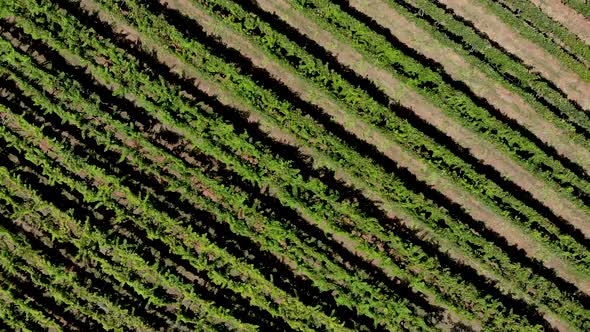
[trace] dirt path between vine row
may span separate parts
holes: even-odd
[[[276,13],[290,25],[317,42],[335,56],[339,62],[372,81],[386,93],[394,99],[399,98],[401,104],[410,109],[421,118],[447,134],[456,142],[485,164],[493,167],[510,180],[525,190],[555,213],[583,232],[586,238],[590,238],[590,225],[584,211],[578,208],[545,183],[521,167],[517,163],[500,152],[496,147],[460,125],[436,107],[428,102],[416,92],[405,86],[386,71],[377,67],[368,61],[359,53],[321,28],[314,22],[292,8],[282,0],[257,0],[264,10]],[[334,114],[333,118],[340,121],[344,114]],[[366,130],[359,130],[360,133],[366,136]],[[407,168],[414,171],[417,169],[413,166]]]
[[[382,1],[378,0],[353,0],[349,3],[356,9],[375,20],[380,25],[388,29],[397,38],[406,45],[433,60],[443,65],[445,70],[453,79],[462,81],[479,96],[484,98],[497,110],[529,130],[548,145],[554,147],[558,153],[582,166],[586,173],[590,175],[590,150],[573,142],[561,129],[544,119],[521,97],[510,91],[489,77],[450,48],[444,45]]]
[[[420,178],[433,185],[448,196],[467,208],[475,219],[486,221],[490,228],[508,239],[510,243],[516,244],[527,251],[531,256],[539,259],[554,269],[567,280],[570,280],[586,291],[590,292],[590,284],[585,284],[586,280],[578,280],[568,272],[570,268],[554,255],[520,231],[495,214],[464,191],[457,190],[453,184],[437,175],[423,163],[419,162],[409,155],[398,146],[393,144],[385,137],[368,126],[357,118],[345,112],[330,100],[320,96],[308,88],[307,84],[269,58],[263,53],[258,51],[246,43],[240,42],[243,38],[230,37],[229,33],[224,33],[222,37],[227,42],[231,41],[243,54],[248,55],[255,65],[266,69],[273,76],[301,95],[303,99],[310,100],[330,114],[336,121],[360,138],[376,146],[390,158],[405,168],[411,170]],[[198,19],[203,26],[209,19],[201,13]],[[215,30],[219,34],[219,26],[211,25],[210,30]],[[185,7],[181,7],[185,12],[189,10]],[[180,6],[180,2],[175,3]],[[311,31],[321,31],[316,29]]]
[[[584,16],[573,9],[567,6],[560,1],[552,0],[527,0],[530,1],[548,16],[552,19],[558,22],[577,36],[587,44],[590,45],[590,21],[585,18]]]
[[[526,64],[534,68],[538,71],[547,79],[551,81],[563,91],[566,93],[569,98],[575,101],[583,107],[586,111],[590,111],[590,83],[586,82],[578,75],[567,68],[555,57],[547,52],[539,46],[525,38],[499,18],[488,11],[482,6],[470,0],[437,0],[454,11],[454,13],[462,17],[473,24],[479,31],[485,34],[491,39],[503,46],[506,50],[520,58]]]

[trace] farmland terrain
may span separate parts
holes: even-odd
[[[0,330],[59,331],[590,331],[590,10],[585,1],[495,0],[0,0]]]

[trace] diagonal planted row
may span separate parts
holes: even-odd
[[[538,0],[524,1],[517,4],[503,0],[494,4],[488,1],[484,1],[498,8],[502,7],[506,11],[498,11],[503,16],[512,16],[518,19],[519,25],[515,27],[523,26],[526,29],[534,34],[542,44],[551,43],[558,47],[565,53],[587,67],[590,67],[590,27],[584,18],[560,2],[546,2]],[[545,37],[542,40],[539,36]]]
[[[490,3],[484,4],[477,4],[462,0],[438,0],[457,15],[472,23],[480,31],[486,34],[495,41],[503,46],[513,54],[540,73],[566,93],[569,99],[577,103],[586,111],[590,111],[590,98],[588,92],[590,85],[590,73],[585,66],[581,64],[551,45],[540,41],[541,37],[530,31],[523,29],[517,30],[512,26],[521,24],[515,17],[501,16],[499,5]]]
[[[389,41],[418,53],[427,61],[431,59],[441,72],[445,72],[449,77],[442,76],[444,81],[456,81],[453,85],[456,89],[461,89],[461,82],[467,86],[465,93],[469,95],[471,99],[484,98],[486,103],[494,108],[492,115],[499,117],[505,117],[514,121],[508,123],[516,128],[520,125],[543,142],[542,149],[555,149],[553,155],[562,156],[560,162],[566,161],[564,165],[570,167],[569,160],[575,161],[574,169],[580,165],[582,169],[589,169],[590,151],[584,148],[585,141],[574,142],[575,128],[558,128],[562,121],[556,117],[546,120],[536,114],[542,106],[530,99],[521,98],[514,89],[506,88],[499,82],[495,82],[493,77],[488,77],[485,72],[463,58],[463,54],[446,45],[431,35],[429,31],[420,27],[384,1],[374,1],[370,3],[359,1],[353,1],[350,8],[344,7],[351,15],[380,33]]]
[[[300,189],[289,189],[294,191],[294,193],[292,193],[293,197],[299,197],[298,199],[302,200],[303,204],[307,204],[310,202],[305,200],[310,198],[306,198],[304,197],[308,194],[301,195],[300,192],[301,189],[305,190],[307,192],[310,190],[300,184],[297,188],[301,188]],[[251,164],[256,163],[262,164],[255,158],[254,159],[254,155],[250,155],[240,150],[233,150],[238,152],[237,154],[240,158],[240,159],[248,161]],[[354,213],[354,209],[346,209],[342,210],[342,208],[339,209],[341,209],[339,213],[343,215],[344,216],[350,216],[354,218],[354,219],[361,218],[362,218],[362,214],[358,213],[363,211],[355,212]],[[322,194],[322,191],[325,191],[325,189],[321,189],[321,187],[317,189],[313,189],[310,193],[314,193],[314,195],[319,195],[319,197],[325,197],[323,198],[322,199],[328,202],[331,200],[329,199],[333,197],[328,195],[334,195],[327,192],[326,193],[326,194]],[[155,97],[157,94],[158,89],[151,88],[150,89],[146,89],[146,95],[151,97]],[[182,115],[183,121],[195,121],[195,117],[192,115],[188,114],[188,112],[186,112]],[[126,152],[122,151],[120,152],[122,153],[116,152],[119,153],[121,157],[120,161],[125,161],[125,165],[129,162],[127,160],[129,155]],[[381,233],[377,235],[385,240],[386,238],[387,240],[386,234],[382,233]],[[236,211],[234,209],[231,213],[241,215],[240,211]],[[103,143],[108,146],[114,142],[114,141],[111,140],[111,141]],[[181,190],[182,192],[181,196],[191,196],[187,194],[186,193],[186,192]],[[265,185],[263,181],[260,185],[256,185],[260,188],[263,188]],[[338,205],[331,204],[333,210],[334,209],[338,209]],[[125,76],[124,80],[130,80],[132,76]],[[232,167],[236,167],[237,163],[235,161],[233,162],[232,163]],[[114,171],[118,174],[124,174],[122,173],[117,173],[120,172],[118,167],[116,167],[117,171]],[[255,183],[259,179],[257,178],[253,178]],[[274,195],[275,189],[271,188],[273,192],[273,196]],[[87,54],[90,55],[90,59],[92,59],[92,57],[91,53]],[[186,157],[183,157],[184,161],[187,161]],[[210,89],[210,87],[206,86],[205,89]],[[257,154],[256,157],[260,157],[260,154]],[[180,141],[184,143],[181,144],[186,144],[185,141]],[[264,165],[268,164],[266,163],[268,162],[264,161]],[[227,86],[231,86],[232,85],[224,84]],[[254,165],[257,167],[261,167],[262,166]],[[134,97],[130,96],[130,98],[134,99]],[[162,101],[158,98],[158,102]],[[228,144],[230,143],[223,143],[224,145]],[[301,143],[297,143],[297,144],[301,146]],[[74,59],[75,58],[70,58],[70,60]],[[117,91],[116,87],[115,86],[115,91]],[[181,90],[177,90],[177,94],[179,91]],[[118,152],[118,148],[114,148],[117,150]],[[265,159],[259,159],[263,161]],[[248,174],[246,173],[242,173],[246,175]],[[174,173],[170,175],[174,176]],[[334,214],[330,216],[334,217]],[[257,169],[262,169],[260,168],[254,168]],[[190,198],[191,200],[195,198]],[[282,196],[285,197],[289,197],[287,196]],[[216,92],[218,91],[212,90]],[[246,150],[247,152],[250,150]],[[357,172],[358,174],[358,171],[354,171]],[[328,196],[326,196],[327,193]],[[229,142],[231,141],[226,141]],[[114,143],[117,144],[119,143]],[[332,146],[334,145],[329,145]],[[334,210],[337,211],[339,210]]]
[[[223,30],[216,29],[220,31],[219,32],[219,34],[225,36],[230,36],[231,32]],[[252,58],[261,58],[265,57],[262,54],[258,53],[252,53]],[[246,47],[241,49],[241,53],[243,54],[247,54],[248,52],[252,52],[251,50]],[[519,204],[517,209],[523,210],[523,213],[526,209],[525,205],[520,205]],[[207,20],[206,19],[202,17],[198,17],[200,22],[204,22]],[[280,77],[286,77],[290,74],[283,73]],[[452,168],[455,169],[460,167],[465,165],[456,165]],[[340,83],[339,88],[342,90],[346,91],[342,86]],[[431,159],[435,157],[431,153],[430,155]],[[492,188],[488,189],[489,192],[493,192]],[[461,170],[464,172],[468,170],[464,168]],[[219,27],[219,25],[215,24],[211,24],[217,27]],[[581,252],[586,251],[583,249],[577,252]],[[236,12],[235,7],[232,11],[232,12]],[[403,136],[407,139],[409,137],[405,136]],[[518,217],[522,219],[522,215]],[[258,28],[261,25],[257,25]],[[266,43],[269,40],[265,40]],[[244,45],[243,43],[239,45]],[[191,12],[189,11],[187,10],[187,12]],[[226,38],[230,38],[232,37],[228,37]],[[363,104],[363,106],[365,105],[367,104]],[[289,55],[292,56],[294,55]],[[370,107],[365,107],[368,108]],[[461,174],[464,175],[463,173]]]
[[[146,299],[148,304],[158,307],[172,306],[176,308],[187,305],[190,311],[200,307],[207,307],[206,302],[196,299],[193,293],[185,286],[179,288],[178,280],[168,277],[158,276],[154,266],[151,266],[140,258],[131,247],[106,239],[104,235],[96,231],[88,224],[83,224],[44,201],[33,191],[9,175],[7,170],[3,169],[7,184],[13,195],[25,195],[29,198],[28,202],[41,211],[47,211],[48,215],[40,216],[34,213],[26,215],[29,220],[23,222],[27,224],[37,222],[31,227],[37,227],[40,234],[46,234],[52,238],[52,242],[56,245],[61,242],[73,244],[79,251],[77,260],[87,261],[86,265],[97,264],[104,275],[113,275],[118,282],[129,284],[135,291]],[[209,316],[205,322],[203,319],[195,320],[181,314],[176,319],[189,323],[194,323],[193,328],[202,328],[211,329],[216,325],[227,324],[239,329],[252,330],[253,326],[236,324],[236,320],[228,316],[222,319],[213,307],[209,306],[206,312]],[[63,286],[76,284],[75,275],[66,269],[59,271],[59,267],[46,266],[39,270],[45,274],[49,273],[48,269],[52,269],[57,275],[50,279],[54,282],[49,287],[54,287],[63,281],[71,281]],[[137,328],[133,321],[138,319],[126,311],[126,319],[119,319],[109,325],[103,324],[103,328],[120,328],[124,327]],[[176,304],[168,299],[164,299],[154,290],[162,286],[166,291],[176,289],[175,294],[182,292],[184,298]],[[91,317],[100,317],[101,313],[109,319],[114,319],[114,311],[102,302],[94,312],[84,312]],[[25,206],[13,203],[18,212]],[[74,294],[89,292],[82,287],[79,291],[74,291]],[[68,296],[69,292],[62,292],[62,296]],[[49,293],[59,295],[56,290]],[[144,279],[151,280],[146,283]],[[110,256],[110,260],[104,258]],[[43,219],[44,223],[38,222]]]
[[[264,313],[258,312],[254,308],[248,307],[250,306],[244,304],[243,301],[236,301],[235,298],[232,302],[232,314],[236,315],[241,318],[240,314],[243,314],[238,310],[234,310],[237,308],[239,309],[240,306],[245,306],[245,311],[249,313],[257,313],[256,323],[263,323],[270,327],[274,325],[268,323],[268,317],[264,317]],[[154,250],[165,253],[168,250],[160,245],[154,245],[153,241],[148,241],[151,243],[144,243],[148,240],[141,240],[141,238],[133,237],[129,238],[129,237],[126,233],[124,237],[132,241],[142,248],[143,253],[144,251],[151,246]],[[176,296],[183,293],[189,294],[193,295],[193,291],[190,289],[197,290],[192,286],[188,286],[195,281],[189,277],[190,284],[186,286],[186,284],[179,288],[170,288],[170,285],[163,288],[165,291],[175,295]],[[104,215],[109,215],[99,206],[103,203],[99,203],[92,206],[92,212],[100,211],[102,215],[101,219],[104,219]],[[141,286],[138,291],[142,296],[147,296],[146,294],[153,294],[148,296],[154,297],[154,293],[147,288]],[[111,225],[116,228],[119,223],[126,220],[120,220],[125,218],[125,214],[121,214],[116,216],[117,220],[114,221],[115,225]],[[94,151],[95,155],[106,154],[100,150],[96,151],[86,145],[84,151]],[[55,121],[49,122],[50,124],[53,123],[50,127],[46,125],[46,128],[51,128],[52,130],[56,128],[56,124],[62,119],[59,118]],[[94,219],[98,217],[93,217],[93,213],[88,213],[77,218],[84,220],[84,217]],[[105,235],[109,234],[112,228],[106,225],[103,227],[102,231],[105,232]],[[210,285],[205,293],[212,291],[219,292],[214,285]],[[73,209],[70,204],[69,206],[61,207],[62,210],[70,211],[68,210]],[[39,192],[45,193],[48,189],[45,187],[39,187]],[[188,302],[190,297],[185,297],[180,299],[186,304],[191,302]],[[80,137],[71,137],[71,136],[66,139],[70,141],[72,140],[83,139]],[[138,229],[131,229],[131,231],[139,236],[141,233]],[[119,168],[111,164],[110,166],[107,162],[106,167],[108,168],[115,169]],[[125,277],[120,277],[119,282],[125,283],[126,281]],[[123,179],[126,173],[130,173],[128,171],[119,174]],[[63,198],[55,204],[63,205]],[[80,209],[75,210],[76,215],[80,215]],[[62,196],[66,195],[58,191],[57,190],[57,194]],[[41,111],[31,113],[34,114],[42,114]],[[155,258],[147,258],[148,260],[153,262]],[[152,314],[150,321],[154,322],[153,321],[154,315]],[[20,176],[26,175],[26,173],[19,173]],[[92,220],[96,222],[100,224],[100,220]],[[44,197],[44,199],[51,199],[51,197]],[[167,304],[164,308],[170,308]],[[236,295],[227,294],[231,297]],[[118,156],[113,160],[116,160],[120,157]],[[219,303],[218,298],[215,302]],[[187,309],[191,310],[190,305]],[[40,125],[42,126],[45,124],[41,123]],[[106,165],[101,165],[99,166],[103,167]],[[51,188],[55,188],[55,184]],[[227,289],[224,293],[228,293]],[[280,329],[285,329],[284,325],[282,328]],[[58,138],[62,135],[58,135],[57,134]],[[133,284],[136,289],[138,288]],[[56,138],[53,135],[52,138]],[[49,180],[45,180],[46,183]],[[70,192],[68,195],[72,195]],[[207,232],[205,229],[203,232]],[[150,302],[154,302],[151,299]],[[194,215],[199,215],[198,213]],[[179,263],[182,265],[182,262]],[[207,279],[206,277],[203,278]],[[199,216],[202,217],[202,215]]]

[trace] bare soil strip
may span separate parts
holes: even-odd
[[[425,181],[447,196],[467,209],[475,219],[485,221],[490,228],[507,239],[509,243],[516,244],[531,256],[545,262],[548,266],[562,271],[564,279],[569,280],[580,288],[590,292],[590,284],[583,280],[574,281],[576,272],[571,271],[573,276],[565,277],[569,272],[570,268],[538,243],[531,240],[528,236],[505,220],[498,216],[466,192],[458,188],[449,181],[436,175],[436,173],[426,165],[405,152],[401,147],[393,143],[383,135],[370,127],[353,115],[346,112],[329,98],[310,89],[307,84],[293,73],[285,69],[237,35],[225,30],[221,33],[222,29],[217,25],[211,23],[211,19],[191,6],[182,5],[178,2],[174,2],[184,12],[192,13],[204,27],[213,33],[221,36],[225,42],[238,49],[257,66],[265,69],[274,77],[278,79],[304,99],[320,107],[332,116],[334,120],[358,137],[375,146],[382,152],[401,166],[410,170],[420,179]],[[319,28],[311,31],[322,31]],[[168,1],[169,5],[174,1]],[[303,25],[309,23],[304,21]]]
[[[590,150],[573,142],[567,134],[553,124],[542,118],[524,99],[505,88],[499,83],[490,78],[450,48],[445,46],[429,34],[389,6],[381,0],[353,0],[349,3],[355,8],[373,19],[379,24],[387,29],[402,42],[431,59],[443,65],[445,70],[453,79],[463,81],[474,92],[488,101],[494,108],[532,132],[546,144],[553,147],[562,155],[582,166],[588,175],[590,172]]]
[[[559,216],[580,230],[590,240],[590,216],[563,197],[549,185],[536,177],[499,151],[496,146],[484,140],[476,134],[463,127],[435,106],[431,104],[415,91],[407,87],[397,80],[388,72],[377,67],[368,61],[359,53],[324,30],[314,22],[295,10],[282,0],[258,0],[259,5],[266,11],[275,13],[290,25],[314,40],[334,55],[340,63],[350,68],[360,75],[372,81],[393,99],[398,99],[402,105],[410,109],[421,118],[445,133],[474,156],[485,164],[493,167],[505,177],[529,193]],[[402,154],[401,148],[396,147],[400,152],[393,153],[391,158],[397,161],[416,174],[422,168],[415,165],[416,161],[407,154]],[[376,142],[371,144],[379,147],[383,152],[393,148],[393,144],[383,137],[373,136]],[[336,106],[331,106],[338,109],[338,113],[332,115],[334,119],[348,125],[342,118],[350,116]],[[359,133],[362,138],[370,135],[367,134],[368,126],[361,124],[366,127],[352,132]],[[424,168],[423,178],[433,178],[433,172]],[[478,205],[487,210],[482,204],[473,202],[472,208],[467,208],[473,212],[482,210],[474,207]],[[402,155],[408,156],[408,160],[402,162]],[[470,197],[465,197],[464,203],[474,199]],[[310,92],[303,90],[302,98]],[[289,85],[285,77],[281,77],[282,81]],[[449,193],[449,197],[457,196]],[[326,105],[320,105],[324,110]],[[361,126],[360,121],[356,126]]]
[[[522,59],[524,63],[532,67],[566,93],[568,97],[578,103],[586,111],[590,111],[590,83],[583,80],[580,76],[568,69],[556,58],[534,43],[523,37],[511,27],[492,14],[483,7],[477,4],[473,1],[465,0],[438,0],[451,9],[458,15],[471,22],[477,29],[502,46],[511,53]]]
[[[575,34],[588,45],[590,45],[590,21],[581,14],[559,1],[547,0],[529,0],[536,6],[542,10],[549,17],[558,22]]]

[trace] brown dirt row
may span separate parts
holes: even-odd
[[[581,14],[559,1],[547,0],[528,0],[543,11],[548,16],[561,24],[575,34],[588,45],[590,45],[590,21]]]
[[[176,1],[166,1],[169,5],[196,19],[204,28],[207,32],[222,38],[224,43],[239,50],[257,66],[265,69],[273,76],[284,83],[296,93],[300,94],[304,98],[321,107],[333,116],[340,123],[348,127],[356,135],[380,147],[388,140],[355,118],[344,112],[336,105],[320,93],[311,94],[308,85],[293,74],[282,67],[248,42],[242,37],[226,29],[222,28],[203,13],[192,6]],[[418,169],[424,171],[418,172],[419,178],[430,178],[431,171],[427,170],[423,164],[414,163],[412,158],[403,152],[396,146],[393,151],[387,148],[383,149],[389,157],[397,161],[399,156],[406,161],[401,163],[409,169]],[[359,186],[363,179],[354,179],[343,170],[338,175],[356,187],[365,191],[366,196],[375,201],[383,201],[381,197],[365,185]],[[409,225],[416,226],[416,222],[407,217],[387,204],[386,208],[387,212],[401,219]],[[471,264],[477,264],[471,259],[467,258],[455,250],[451,250],[454,257],[461,261],[467,261]],[[291,137],[288,142],[301,148],[301,144]],[[500,234],[519,232],[509,227],[505,232],[500,232]],[[453,187],[450,183],[442,180],[442,186]],[[305,154],[311,154],[317,160],[317,154],[306,150]],[[496,281],[497,278],[488,274],[486,277]],[[478,271],[486,271],[481,266],[477,266]],[[449,248],[453,245],[447,243],[442,245]],[[282,134],[283,139],[288,135]],[[464,192],[462,196],[468,196]],[[506,224],[505,220],[500,222]]]
[[[532,132],[546,144],[555,148],[557,152],[582,166],[586,172],[590,175],[590,150],[573,142],[567,133],[541,117],[522,97],[513,93],[485,74],[476,67],[468,62],[451,48],[445,46],[428,33],[400,14],[381,0],[352,0],[350,4],[373,19],[382,26],[390,30],[393,35],[405,44],[431,59],[443,65],[445,71],[454,79],[462,81],[478,95],[486,100],[504,115],[512,119]]]
[[[414,91],[404,86],[391,75],[365,60],[363,56],[339,40],[281,0],[272,1],[261,0],[257,2],[267,11],[276,13],[289,24],[317,42],[336,56],[339,62],[354,70],[359,74],[371,80],[393,98],[399,97],[402,104],[411,109],[420,117],[444,132],[486,164],[492,166],[506,177],[515,183],[579,229],[590,239],[590,226],[584,213],[548,186],[501,153],[491,144],[456,123]],[[497,224],[506,224],[506,221],[500,221],[496,215],[467,193],[456,189],[450,190],[455,187],[438,176],[434,179],[433,172],[422,166],[415,160],[376,132],[371,138],[376,142],[372,143],[385,153],[390,150],[388,154],[401,165],[413,171],[418,177],[445,188],[448,197],[460,202],[476,219],[487,220],[491,227]],[[362,123],[357,121],[356,128],[349,130],[366,139],[372,131]],[[333,118],[346,125],[354,120],[345,121],[341,119],[351,116],[338,108],[338,113],[332,114]],[[286,83],[285,78],[280,78]],[[524,243],[531,242],[527,239]],[[513,234],[505,234],[509,237]]]
[[[534,68],[546,78],[551,81],[563,91],[567,94],[569,98],[577,102],[585,110],[590,111],[590,83],[586,82],[576,73],[568,69],[555,57],[547,52],[539,46],[523,37],[511,27],[503,22],[500,18],[495,16],[482,6],[477,4],[473,1],[465,0],[437,0],[454,11],[458,15],[469,21],[479,30],[501,45],[510,52],[523,60],[524,63]]]
[[[200,79],[195,70],[168,51],[163,49],[156,43],[149,38],[135,30],[134,28],[124,24],[113,18],[99,11],[98,6],[91,0],[83,0],[80,5],[87,10],[98,13],[100,19],[114,27],[116,31],[123,33],[128,36],[128,40],[132,42],[140,40],[143,46],[156,54],[159,61],[167,66],[171,72],[177,73],[194,80],[194,84],[202,91],[217,98],[223,104],[246,112],[250,115],[249,119],[251,122],[260,123],[263,130],[267,130],[277,135],[275,139],[284,142],[289,142],[294,139],[289,135],[268,122],[264,117],[254,112],[249,107],[238,102],[232,94],[226,91],[215,83]],[[333,234],[336,241],[354,255],[362,259],[371,263],[377,269],[381,270],[391,277],[395,276],[389,267],[376,260],[372,260],[364,253],[356,249],[359,245],[358,241],[353,240],[346,236],[338,235]],[[300,216],[310,224],[322,228],[325,221],[318,221],[301,210],[297,210]],[[452,312],[447,311],[446,314],[449,320],[453,322],[461,322],[474,327],[478,326],[476,322],[472,324],[455,316]],[[432,305],[442,308],[446,308],[439,303],[434,294],[424,294]],[[268,191],[271,195],[276,196],[276,192],[283,190],[275,186],[269,185]],[[183,132],[174,131],[183,136],[187,134]]]

